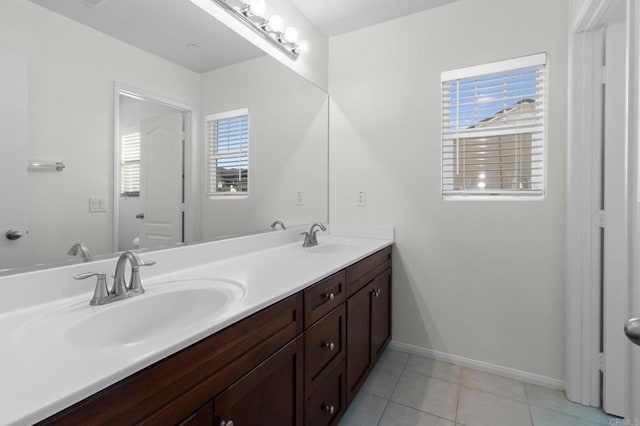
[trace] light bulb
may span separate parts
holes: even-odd
[[[296,43],[298,40],[299,34],[297,29],[293,27],[287,27],[284,32],[284,38],[287,42],[292,43]]]
[[[309,50],[309,43],[307,40],[303,40],[298,43],[298,50],[301,52],[305,52]]]
[[[266,4],[264,0],[251,0],[249,7],[250,12],[255,16],[260,17],[262,17],[266,12]]]
[[[284,27],[284,22],[282,17],[276,14],[274,14],[269,18],[268,25],[270,30],[277,33],[283,32],[282,31]]]

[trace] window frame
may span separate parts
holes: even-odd
[[[217,113],[213,113],[205,115],[204,123],[205,167],[205,193],[208,199],[213,200],[223,200],[248,198],[250,193],[250,144],[251,146],[249,108],[241,108],[239,109]],[[246,151],[236,151],[238,157],[243,157],[242,153],[246,154],[247,162],[247,192],[210,192],[210,186],[211,175],[210,162],[211,156],[209,151],[210,147],[210,142],[208,134],[209,130],[209,123],[212,121],[219,121],[234,118],[246,116],[248,121],[247,132],[247,147]]]
[[[548,160],[548,119],[549,113],[548,109],[549,97],[549,64],[547,52],[535,54],[453,70],[441,72],[440,91],[441,98],[440,103],[441,118],[440,125],[440,190],[441,198],[445,201],[540,201],[545,200],[548,192],[547,166]],[[514,72],[522,69],[531,68],[544,66],[544,79],[542,89],[541,104],[543,109],[542,114],[542,158],[541,162],[542,184],[541,193],[528,193],[517,190],[505,190],[482,193],[472,193],[461,190],[445,194],[444,185],[444,141],[445,137],[444,126],[444,118],[445,114],[444,105],[445,98],[444,89],[444,83],[457,80],[477,77],[481,77],[503,72]]]
[[[119,142],[120,145],[119,150],[119,162],[120,160],[119,171],[120,175],[119,180],[119,194],[121,198],[135,198],[140,197],[141,173],[141,160],[140,156],[141,144],[141,133],[139,128],[129,128],[131,129],[126,129],[120,133]],[[123,179],[123,173],[125,169],[125,165],[123,157],[124,155],[124,138],[133,135],[137,135],[138,155],[138,159],[131,163],[137,163],[138,173],[138,190],[130,192],[123,192],[123,187],[125,184],[125,179]]]

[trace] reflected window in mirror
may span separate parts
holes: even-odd
[[[208,185],[208,196],[212,198],[223,196],[248,196],[249,152],[249,118],[248,109],[240,109],[206,116],[207,169]]]
[[[140,194],[140,131],[128,132],[121,135],[121,185],[120,195],[123,197],[138,197]]]

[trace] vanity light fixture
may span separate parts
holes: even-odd
[[[210,0],[263,38],[278,49],[288,57],[293,60],[297,60],[301,52],[308,50],[308,44],[305,40],[298,42],[299,36],[298,30],[293,27],[285,27],[284,20],[280,15],[274,14],[268,18],[264,17],[268,11],[264,0]]]

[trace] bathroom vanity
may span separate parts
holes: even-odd
[[[148,279],[147,291],[138,302],[159,297],[161,288],[175,286],[189,288],[213,271],[231,282],[242,282],[244,287],[237,302],[229,304],[224,314],[202,322],[199,333],[188,327],[151,338],[132,337],[118,349],[113,337],[91,341],[95,348],[76,348],[92,358],[78,368],[82,373],[92,365],[103,372],[87,378],[70,373],[69,383],[61,384],[59,399],[21,418],[6,419],[18,423],[24,421],[45,424],[103,424],[268,425],[336,425],[391,338],[391,240],[330,236],[321,238],[318,247],[305,249],[299,241],[232,257],[222,262],[199,265]],[[85,344],[75,341],[70,346],[68,330],[61,335],[63,342],[51,347],[52,368],[75,370],[61,359],[76,347]],[[92,309],[90,317],[99,317],[101,307],[88,306],[88,299],[74,310]],[[155,347],[170,341],[168,336],[178,336],[181,341],[169,348]],[[189,307],[177,304],[163,309],[175,312]],[[229,247],[239,242],[228,240],[212,243]],[[206,244],[181,249],[206,251]],[[157,264],[162,264],[163,251],[147,254],[160,259]],[[285,232],[245,239],[268,239]],[[123,354],[128,352],[131,358],[128,365]],[[61,375],[59,371],[49,373],[51,378]],[[85,388],[72,389],[73,382]],[[128,303],[137,303],[131,300],[111,304]],[[43,363],[48,354],[41,353]],[[50,384],[44,376],[44,387]]]

